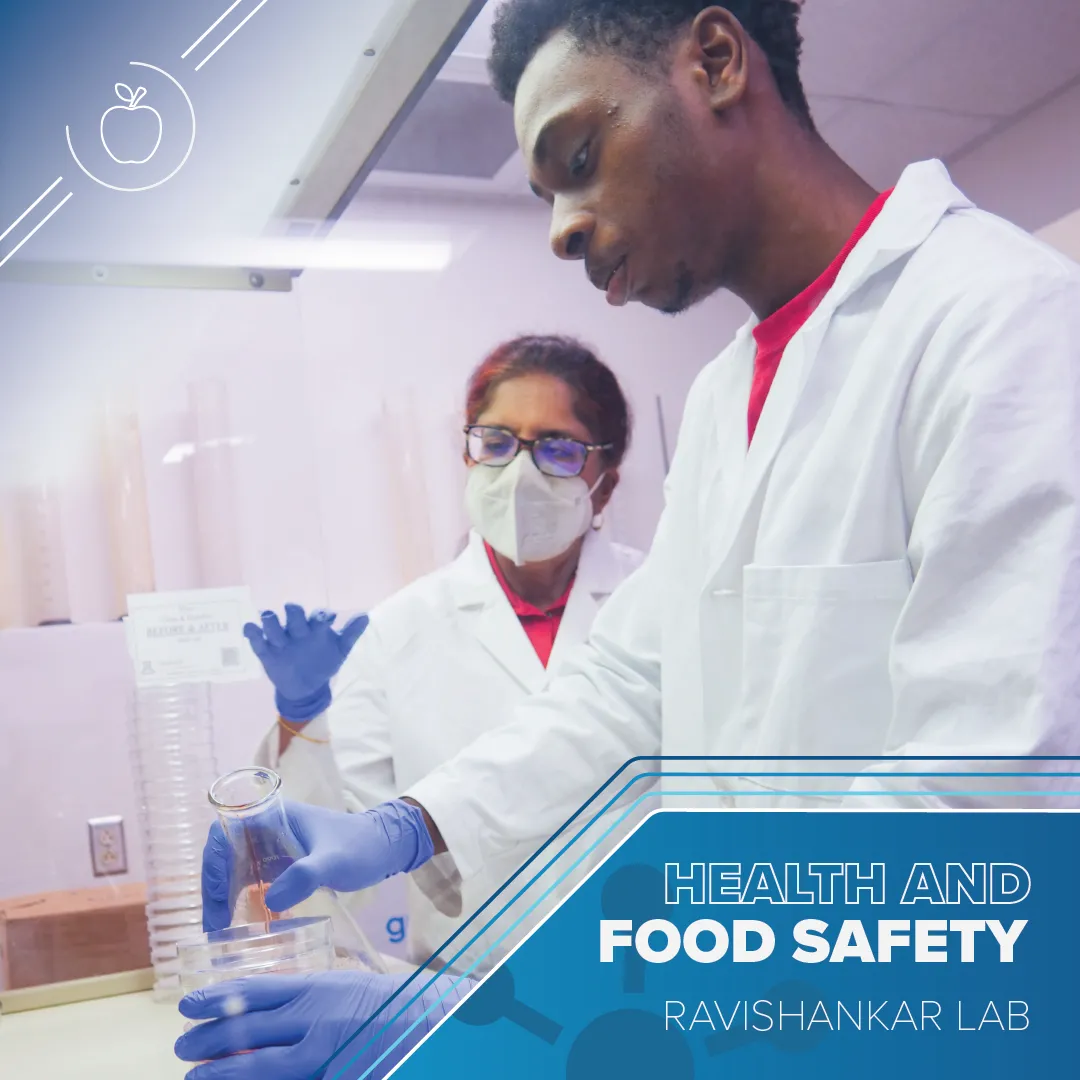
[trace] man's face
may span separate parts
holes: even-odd
[[[689,52],[676,44],[669,69],[641,70],[611,52],[582,51],[567,33],[561,31],[542,46],[526,69],[515,99],[515,125],[534,191],[552,205],[551,244],[559,257],[584,261],[589,278],[615,306],[634,300],[671,314],[682,311],[724,285],[745,227],[750,167],[743,140],[721,122],[710,105],[707,83],[694,71]]]

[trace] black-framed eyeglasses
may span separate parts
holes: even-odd
[[[524,448],[528,450],[537,469],[543,474],[557,478],[573,478],[581,474],[592,451],[611,449],[613,444],[589,444],[565,436],[547,436],[533,440],[522,440],[505,428],[480,425],[468,425],[464,430],[466,437],[466,452],[473,462],[491,467],[507,467]]]

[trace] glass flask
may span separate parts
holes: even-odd
[[[258,974],[299,975],[330,971],[334,968],[335,958],[331,920],[325,917],[276,920],[267,924],[243,925],[186,939],[178,944],[179,967],[181,987],[185,994],[219,983]]]
[[[327,917],[331,922],[336,968],[356,968],[385,974],[388,968],[332,890],[320,888],[309,898],[286,912],[273,913],[266,907],[264,898],[267,890],[289,865],[303,857],[304,851],[289,825],[281,793],[282,781],[274,771],[259,767],[244,767],[217,780],[210,789],[209,797],[228,838],[233,858],[230,873],[230,907],[233,927],[257,925],[267,930],[276,922],[305,917]]]

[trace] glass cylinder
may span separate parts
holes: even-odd
[[[202,931],[201,876],[202,853],[214,815],[206,803],[205,790],[217,774],[209,684],[137,688],[132,709],[132,753],[138,787],[148,890],[147,917],[157,1001],[173,1001],[181,995],[177,943]]]
[[[233,859],[230,871],[230,907],[233,927],[257,924],[268,929],[276,920],[325,916],[331,920],[337,968],[359,968],[380,973],[387,970],[381,957],[332,891],[321,887],[309,898],[286,912],[273,913],[265,905],[265,895],[270,886],[291,864],[305,855],[288,821],[281,793],[281,779],[276,773],[261,767],[247,767],[232,772],[215,782],[210,791],[210,799],[228,838]]]
[[[227,387],[223,382],[210,380],[191,384],[189,388],[189,404],[194,430],[194,452],[192,464],[195,528],[201,587],[206,588],[232,587],[243,583],[236,514],[237,501],[233,459],[234,439],[230,425]]]
[[[105,410],[103,437],[104,488],[109,521],[114,585],[113,613],[119,618],[127,613],[127,596],[155,592],[155,583],[141,437],[136,413],[111,407]]]
[[[425,431],[426,418],[421,416],[414,392],[410,386],[396,408],[384,399],[380,421],[380,445],[396,449],[382,461],[386,484],[389,525],[393,536],[400,584],[405,585],[434,570],[438,565],[435,555],[424,455],[424,439],[404,437],[402,433]]]
[[[331,971],[334,966],[335,957],[330,918],[320,917],[271,921],[268,925],[243,925],[196,936],[179,943],[177,948],[182,992],[186,994],[219,983],[258,974],[300,975]]]
[[[57,488],[45,482],[22,490],[17,497],[20,528],[20,561],[23,586],[23,606],[27,625],[45,626],[71,623],[71,615],[60,499]]]

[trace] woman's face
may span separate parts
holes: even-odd
[[[574,410],[574,391],[557,376],[535,373],[506,380],[497,386],[488,405],[477,418],[476,424],[505,428],[522,440],[531,440],[551,435],[567,437],[589,444],[597,442],[597,437],[576,416]],[[602,452],[592,451],[580,476],[591,490],[606,472],[608,477],[593,492],[592,499],[595,513],[599,513],[608,502],[618,480],[617,470],[607,468]]]

